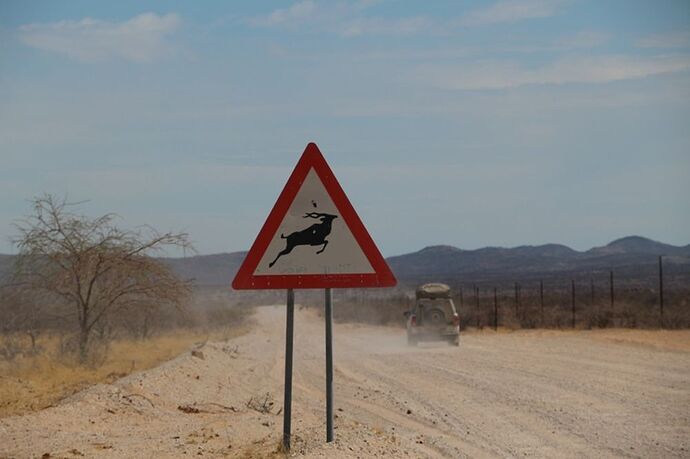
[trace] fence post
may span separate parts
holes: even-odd
[[[575,326],[575,286],[574,279],[572,279],[571,282],[571,299],[572,319],[572,327],[574,330]]]
[[[519,308],[518,284],[516,281],[514,286],[515,292],[515,313],[516,319],[518,318]]]
[[[494,330],[497,331],[498,319],[498,307],[497,294],[497,290],[495,286],[494,288]]]
[[[475,283],[475,310],[476,324],[477,328],[480,328],[479,306],[479,288],[478,288]]]
[[[659,290],[660,312],[660,325],[662,329],[664,326],[663,320],[664,318],[664,304],[663,287],[664,289],[663,282],[663,273],[662,256],[658,256],[659,272]]]
[[[541,318],[541,322],[542,328],[544,325],[544,297],[543,280],[540,280],[540,302]]]

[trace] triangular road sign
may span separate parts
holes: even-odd
[[[297,164],[241,266],[232,283],[233,288],[238,289],[334,288],[387,287],[396,285],[396,279],[352,206],[315,143],[309,143]]]

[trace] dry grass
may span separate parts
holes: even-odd
[[[21,356],[12,362],[0,361],[0,417],[15,415],[46,408],[90,385],[111,382],[130,373],[154,367],[178,355],[198,343],[208,340],[224,340],[247,332],[248,325],[211,332],[200,330],[186,330],[170,331],[146,340],[130,339],[120,339],[112,342],[103,364],[97,367],[80,366],[60,355],[60,339],[56,336],[42,337],[37,344],[42,351],[34,356]]]

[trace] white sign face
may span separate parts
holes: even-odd
[[[366,274],[375,273],[374,269],[341,216],[316,172],[310,169],[298,193],[253,274],[257,275],[322,274]]]

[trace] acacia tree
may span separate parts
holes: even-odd
[[[68,306],[77,322],[79,359],[83,363],[87,358],[92,331],[114,314],[133,308],[181,307],[191,292],[191,283],[178,278],[165,264],[151,256],[167,247],[193,251],[187,233],[160,233],[148,226],[133,230],[122,230],[115,225],[115,214],[107,214],[94,219],[72,212],[75,204],[48,194],[32,199],[33,214],[15,224],[19,234],[13,241],[19,251],[15,272],[17,282],[35,291],[43,291],[60,298]]]

